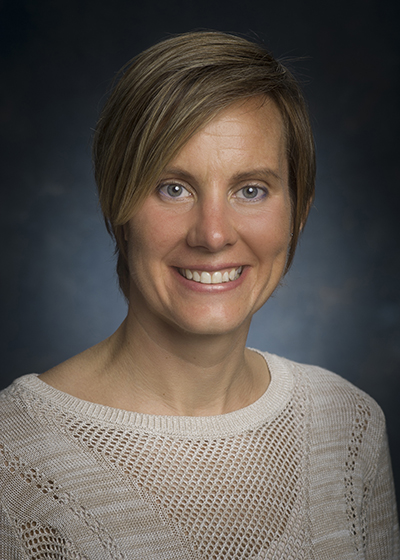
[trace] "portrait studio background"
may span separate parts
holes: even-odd
[[[111,334],[125,317],[125,303],[117,288],[113,252],[98,209],[90,156],[92,132],[114,73],[138,52],[170,34],[203,28],[242,33],[263,41],[275,56],[298,60],[290,65],[302,82],[311,110],[318,155],[317,195],[292,269],[273,297],[255,317],[248,345],[333,370],[373,395],[386,414],[397,487],[400,491],[400,408],[398,404],[400,383],[399,218],[399,21],[396,2],[346,1],[327,2],[267,1],[191,1],[74,0],[13,0],[0,3],[1,77],[0,106],[0,166],[2,251],[1,282],[2,315],[1,322],[2,389],[21,374],[43,371]]]

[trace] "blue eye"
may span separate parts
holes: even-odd
[[[176,183],[166,183],[168,184],[161,185],[158,190],[161,194],[167,198],[171,198],[180,199],[190,197],[191,193],[187,189],[181,185]]]
[[[238,199],[245,199],[250,201],[255,200],[260,200],[266,196],[267,194],[266,190],[262,188],[250,185],[245,187],[244,187],[239,190],[236,195]]]

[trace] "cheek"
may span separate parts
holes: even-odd
[[[127,235],[128,253],[130,262],[137,266],[145,266],[154,260],[162,258],[176,243],[179,236],[177,220],[173,216],[169,216],[162,213],[153,211],[136,217],[128,225]]]
[[[246,226],[246,233],[243,228],[243,237],[247,237],[249,243],[253,247],[255,252],[261,255],[279,255],[281,252],[286,254],[290,240],[290,236],[291,218],[290,213],[286,207],[270,209],[253,218]]]
[[[129,264],[131,271],[135,268],[137,268],[148,260],[151,254],[157,247],[151,231],[148,232],[142,228],[136,223],[134,227],[130,227],[127,241]]]

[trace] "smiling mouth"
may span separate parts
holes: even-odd
[[[200,283],[205,284],[217,284],[229,282],[236,280],[239,278],[243,270],[243,266],[222,271],[211,272],[196,270],[185,269],[179,268],[178,270],[181,275],[187,279]]]

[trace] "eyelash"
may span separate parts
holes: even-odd
[[[162,184],[157,187],[158,192],[164,197],[170,200],[179,200],[186,199],[192,196],[192,194],[187,188],[180,184],[176,182],[168,182],[163,184]],[[237,199],[242,201],[253,202],[257,202],[261,200],[267,196],[268,192],[266,188],[255,185],[247,185],[242,187],[235,192],[233,196]],[[255,197],[237,196],[242,192],[243,194],[246,189],[254,189],[258,192]],[[174,196],[165,192],[169,187],[176,187],[182,191],[176,196]],[[185,190],[187,194],[186,196],[178,196]]]
[[[157,189],[160,194],[166,198],[171,200],[175,199],[178,200],[183,198],[187,198],[187,196],[183,197],[173,196],[163,191],[169,188],[167,187],[177,187],[185,191],[191,196],[191,194],[189,190],[181,184],[174,182],[169,182],[159,185]]]
[[[268,192],[266,188],[255,185],[246,185],[246,186],[239,189],[235,194],[236,198],[243,200],[245,200],[248,202],[256,202],[261,200],[267,196]],[[257,191],[256,197],[252,197],[238,196],[237,197],[238,193],[245,191],[247,189],[253,189]]]

